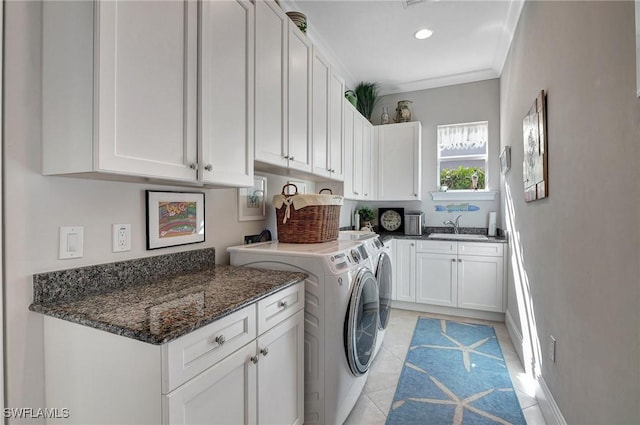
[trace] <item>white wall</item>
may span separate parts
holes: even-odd
[[[26,310],[32,301],[32,275],[36,273],[215,246],[217,263],[228,263],[226,247],[243,243],[243,236],[258,233],[268,225],[267,220],[243,222],[237,221],[237,189],[206,190],[206,243],[149,251],[145,250],[145,218],[144,189],[196,190],[202,189],[87,180],[63,177],[42,176],[40,172],[41,156],[41,30],[41,2],[6,2],[5,39],[5,127],[4,131],[5,167],[5,275],[7,407],[44,407],[43,370],[42,317]],[[72,260],[58,260],[58,227],[64,225],[84,225],[84,258]],[[132,251],[123,253],[111,253],[111,227],[112,223],[132,223]],[[279,184],[277,177],[268,183]]]
[[[509,311],[526,335],[528,325],[532,325],[533,339],[540,341],[542,374],[568,424],[636,424],[640,416],[640,278],[640,101],[636,98],[634,2],[526,2],[501,79],[500,89],[502,145],[512,145],[512,168],[505,180],[504,219],[512,218],[516,224],[510,247],[514,248],[509,276]],[[549,198],[528,204],[523,201],[522,164],[523,158],[522,119],[541,89],[547,90],[549,174]],[[553,334],[557,340],[555,364],[548,355],[548,334]]]

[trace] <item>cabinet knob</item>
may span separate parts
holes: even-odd
[[[259,359],[258,356],[252,356],[250,359],[250,360],[253,364],[257,364]]]
[[[260,352],[263,356],[267,356],[267,355],[269,352],[268,348],[266,347],[262,349],[261,348]]]
[[[288,156],[284,156],[284,159],[288,159],[287,160],[291,158],[287,155]]]
[[[461,263],[462,263],[462,259],[458,259],[458,262]]]
[[[414,243],[410,243],[410,246],[414,246]]]
[[[450,261],[455,262],[456,262],[456,259],[454,258]]]
[[[286,300],[282,300],[278,302],[278,307],[281,308],[286,308],[288,304]]]
[[[214,341],[219,345],[222,346],[226,341],[224,335],[220,335],[216,337]]]
[[[414,193],[414,197],[417,197],[419,195],[416,193]]]
[[[294,161],[294,157],[292,156],[288,158],[292,161]]]
[[[212,171],[213,167],[212,164],[208,164],[204,167],[206,171]]]
[[[195,170],[196,168],[197,170],[197,163],[191,163],[189,166],[190,168]]]
[[[359,193],[358,192],[354,192],[353,191],[354,195],[359,195]]]

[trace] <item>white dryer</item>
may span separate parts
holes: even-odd
[[[361,393],[368,376],[368,369],[373,357],[378,333],[379,303],[376,278],[367,266],[366,251],[361,243],[349,241],[336,241],[318,244],[289,244],[274,242],[247,245],[229,248],[232,265],[282,270],[302,271],[309,275],[305,287],[305,424],[343,424]]]
[[[378,336],[374,353],[374,359],[380,349],[385,335],[389,320],[391,309],[392,292],[393,284],[392,264],[390,254],[390,249],[386,247],[379,235],[373,232],[359,231],[341,231],[339,234],[339,240],[346,240],[359,241],[365,246],[371,270],[377,281],[378,286],[380,310],[379,311]]]

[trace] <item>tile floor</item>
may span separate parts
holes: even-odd
[[[426,313],[394,309],[392,312],[384,341],[380,351],[372,364],[367,382],[362,394],[344,425],[384,425],[395,391],[397,383],[413,333],[417,318],[421,316],[443,318],[469,322],[490,324],[494,326],[515,388],[528,425],[546,425],[545,420],[534,396],[531,383],[525,373],[509,337],[506,327],[503,323],[430,314]]]

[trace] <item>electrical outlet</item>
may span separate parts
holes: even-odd
[[[122,252],[131,250],[131,224],[112,224],[112,252]]]
[[[555,363],[556,345],[556,339],[551,335],[549,335],[549,357],[551,361]]]

